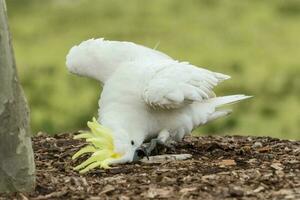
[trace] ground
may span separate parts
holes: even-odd
[[[207,200],[214,199],[300,199],[300,141],[281,140],[268,137],[217,136],[193,137],[188,137],[181,143],[176,146],[176,150],[160,150],[165,154],[180,154],[187,153],[192,155],[191,159],[176,161],[165,161],[153,163],[141,163],[120,165],[108,170],[95,170],[82,175],[71,169],[82,160],[72,161],[71,156],[80,148],[86,144],[82,141],[73,140],[71,134],[63,134],[58,136],[40,136],[33,138],[33,146],[35,153],[37,183],[35,191],[29,194],[14,194],[10,196],[0,195],[0,199],[89,199],[93,200],[104,199],[118,199],[122,200],[133,199],[203,199]]]

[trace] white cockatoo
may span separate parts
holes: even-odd
[[[227,115],[232,111],[218,108],[224,105],[240,101],[250,97],[243,95],[236,95],[217,97],[212,89],[221,82],[230,78],[230,76],[210,71],[185,62],[180,62],[161,52],[131,42],[115,41],[110,41],[102,39],[91,39],[71,48],[66,58],[66,64],[69,71],[75,74],[92,78],[97,80],[103,84],[103,89],[99,103],[99,117],[96,121],[88,123],[93,133],[83,133],[77,138],[84,138],[93,144],[81,150],[75,157],[87,152],[92,152],[92,157],[78,167],[83,172],[95,167],[107,167],[112,164],[131,162],[139,159],[143,154],[148,155],[154,148],[156,143],[163,144],[170,140],[179,141],[197,127],[220,117]],[[146,140],[151,141],[148,146],[140,148]]]

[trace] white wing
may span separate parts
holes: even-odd
[[[205,69],[196,67],[185,62],[181,63],[174,61],[174,63],[168,65],[159,70],[148,83],[145,88],[142,96],[145,102],[149,105],[154,108],[170,109],[174,108],[178,108],[195,101],[200,101],[214,97],[215,97],[213,90],[214,86],[215,86],[222,81],[231,77],[220,73],[216,73]]]
[[[102,39],[90,39],[79,44],[71,48],[66,58],[66,64],[69,71],[76,74],[89,77],[98,80],[103,83],[113,74],[116,69],[125,63],[137,61],[144,62],[155,60],[172,60],[169,56],[161,52],[139,45],[135,44],[131,42],[119,41],[110,41]]]

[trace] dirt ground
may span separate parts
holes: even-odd
[[[50,199],[88,199],[92,200],[113,199],[127,200],[132,199],[243,199],[300,199],[300,141],[294,141],[282,140],[266,137],[219,136],[211,137],[188,137],[174,149],[163,150],[159,153],[178,154],[188,153],[193,155],[190,159],[178,161],[165,161],[153,163],[141,163],[120,165],[108,170],[94,170],[87,174],[81,175],[71,169],[81,161],[71,161],[71,156],[80,148],[85,145],[83,141],[73,140],[71,134],[64,134],[59,136],[52,137],[40,136],[33,138],[37,176],[37,183],[35,191],[29,194],[16,194],[9,196],[0,195],[0,199],[31,199],[35,200]]]

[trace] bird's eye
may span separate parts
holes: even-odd
[[[132,139],[131,141],[131,145],[134,145],[134,141]]]

